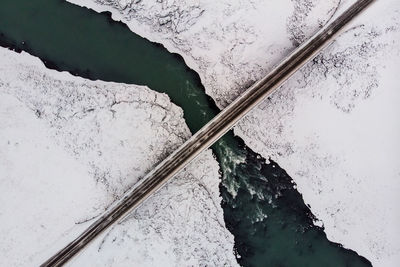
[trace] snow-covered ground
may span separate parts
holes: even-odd
[[[356,27],[341,35],[337,41],[293,77],[268,100],[247,116],[235,129],[235,133],[243,137],[247,144],[256,151],[277,161],[293,178],[306,203],[310,204],[314,214],[324,225],[328,238],[356,251],[367,258],[376,266],[397,266],[400,262],[400,210],[397,205],[400,201],[400,91],[398,67],[400,63],[400,32],[398,14],[393,7],[380,1],[355,23],[365,25]],[[374,26],[373,21],[380,21]]]
[[[125,0],[66,0],[77,5],[91,8],[99,12],[108,11],[112,13],[112,18],[126,23],[132,31],[152,41],[163,44],[169,51],[181,54],[189,66],[199,73],[207,93],[214,98],[220,107],[226,106],[230,102],[242,91],[265,74],[297,45],[303,41],[329,19],[334,13],[340,0],[325,1],[321,0],[284,0],[276,1],[254,0],[240,0],[236,1],[224,0],[219,1],[207,0],[153,0],[147,1]]]
[[[399,18],[400,2],[396,0],[376,1],[370,9],[352,24],[353,28],[342,34],[337,41],[286,83],[279,92],[264,102],[239,123],[234,131],[254,150],[277,161],[294,179],[305,200],[324,225],[329,239],[354,250],[366,257],[376,266],[396,266],[400,261],[400,211],[395,205],[399,203],[400,175],[400,128],[398,116],[400,110],[396,68],[399,64]],[[327,1],[319,0],[252,1],[174,0],[155,0],[143,1],[121,0],[68,0],[73,3],[100,11],[111,11],[113,19],[123,21],[133,31],[150,40],[164,44],[166,48],[183,56],[187,64],[199,73],[208,94],[214,98],[220,107],[225,106],[250,84],[264,75],[279,61],[339,11],[354,1],[344,0]]]
[[[0,237],[0,266],[36,266],[64,245],[85,228],[111,203],[150,169],[191,135],[184,121],[182,110],[171,103],[167,95],[154,92],[145,87],[86,80],[66,73],[46,69],[40,60],[25,53],[19,54],[0,47]],[[235,265],[236,261],[233,253],[233,237],[225,227],[220,205],[218,164],[210,151],[206,152],[145,203],[96,241],[70,265],[80,266],[122,266],[126,265],[157,266],[164,264],[179,266],[188,263],[195,265]]]

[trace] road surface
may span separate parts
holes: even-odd
[[[316,56],[344,27],[352,19],[375,0],[359,0],[332,22],[324,27],[309,40],[299,47],[270,73],[265,77],[253,85],[195,134],[178,149],[164,160],[152,171],[148,174],[123,196],[120,200],[115,203],[86,230],[74,240],[40,266],[59,266],[65,263],[102,232],[116,222],[130,211],[135,208],[162,186],[171,178],[204,150],[209,147],[234,126],[237,122],[241,118],[266,97],[268,96],[294,73],[306,63]]]

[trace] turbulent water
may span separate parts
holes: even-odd
[[[86,78],[145,85],[156,91],[167,93],[175,104],[183,108],[186,121],[193,134],[218,113],[217,105],[206,95],[198,75],[187,67],[180,56],[168,52],[164,47],[150,42],[133,33],[124,24],[111,21],[110,14],[99,14],[87,9],[81,8],[60,0],[3,0],[0,9],[0,45],[19,51],[23,50],[42,59],[48,67],[69,72]],[[370,266],[366,259],[327,240],[324,230],[313,225],[313,215],[295,188],[292,179],[274,162],[269,163],[263,158],[249,149],[241,139],[229,132],[212,147],[221,167],[222,180],[220,190],[223,197],[222,204],[226,225],[235,237],[235,247],[240,265],[249,266]]]

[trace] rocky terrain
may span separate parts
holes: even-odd
[[[183,119],[182,110],[171,103],[167,95],[154,92],[145,87],[86,80],[66,73],[46,69],[40,60],[25,53],[19,54],[1,47],[0,78],[0,197],[1,201],[0,218],[2,222],[0,250],[3,266],[25,266],[38,265],[87,227],[110,204],[161,160],[189,137],[190,133]],[[100,238],[83,254],[76,261],[85,261],[85,266],[96,264],[104,266],[120,266],[125,263],[136,263],[142,266],[155,266],[161,262],[176,265],[188,262],[198,265],[235,265],[236,261],[233,253],[233,238],[224,225],[218,187],[219,181],[218,165],[210,151],[205,151],[201,156],[154,196]]]
[[[395,69],[398,64],[398,29],[399,5],[397,0],[378,1],[364,14],[332,45],[286,83],[275,95],[268,99],[238,124],[234,131],[253,149],[267,158],[271,158],[285,168],[297,184],[298,188],[316,216],[321,220],[330,239],[356,251],[367,258],[376,266],[393,266],[399,261],[400,249],[398,227],[400,215],[393,205],[399,201],[397,194],[400,186],[399,156],[398,152],[400,127],[396,117],[399,112]],[[198,72],[208,94],[215,99],[219,107],[224,107],[250,84],[264,75],[279,61],[314,32],[354,1],[289,0],[276,2],[270,1],[228,1],[194,0],[178,1],[154,0],[150,1],[112,0],[68,0],[73,3],[91,8],[99,12],[111,11],[113,19],[126,23],[131,30],[148,39],[162,44],[171,51],[181,54],[189,66]]]

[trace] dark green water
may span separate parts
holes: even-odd
[[[193,133],[217,114],[218,110],[212,100],[206,96],[198,75],[187,67],[181,57],[170,53],[161,46],[150,42],[133,33],[121,23],[113,22],[108,14],[101,14],[58,0],[2,0],[0,8],[0,45],[19,51],[23,50],[42,59],[47,67],[59,70],[65,70],[85,78],[145,85],[156,91],[168,93],[172,101],[183,108],[186,121]],[[221,165],[222,179],[220,189],[223,199],[222,205],[227,226],[235,237],[235,247],[241,256],[238,260],[243,266],[371,266],[368,261],[354,252],[342,248],[337,244],[328,241],[322,229],[312,225],[313,216],[300,195],[293,187],[293,180],[275,163],[267,164],[263,158],[246,147],[241,139],[229,132],[212,147]]]

